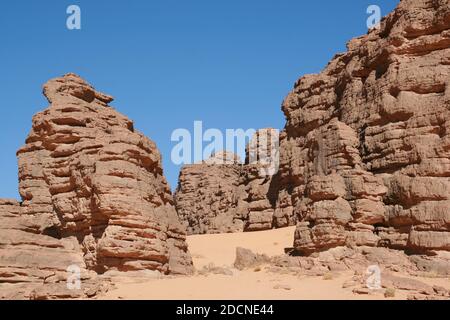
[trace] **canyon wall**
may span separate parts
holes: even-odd
[[[246,149],[246,159],[244,163],[240,162],[237,157],[226,152],[215,155],[201,163],[184,166],[180,173],[178,188],[175,194],[176,209],[181,220],[187,228],[189,234],[222,233],[265,230],[295,224],[295,218],[292,214],[292,210],[287,213],[281,209],[276,216],[275,205],[278,187],[270,170],[272,164],[258,157],[262,154],[270,156],[272,151],[271,143],[274,138],[278,141],[279,131],[272,129],[260,129],[253,136]],[[278,157],[277,153],[274,158]]]
[[[152,270],[167,274],[191,274],[193,268],[186,242],[186,231],[190,234],[254,231],[296,225],[293,247],[297,254],[304,255],[343,246],[386,247],[416,253],[450,250],[450,9],[447,0],[402,0],[394,12],[383,19],[379,28],[348,42],[348,52],[336,55],[321,73],[300,78],[282,104],[287,125],[279,135],[279,170],[270,174],[265,159],[254,158],[255,149],[272,147],[259,138],[272,129],[259,130],[249,145],[244,163],[232,154],[220,153],[202,163],[186,166],[182,169],[174,200],[163,174],[160,155],[154,143],[135,130],[132,122],[109,106],[113,98],[101,93],[73,73],[51,80],[43,87],[50,106],[33,117],[32,129],[24,146],[18,150],[20,201],[0,199],[0,298],[77,298],[94,296],[102,290],[100,277],[110,272]],[[75,267],[80,273],[83,288],[74,290],[67,287],[68,268]]]
[[[447,0],[402,0],[396,10],[383,19],[379,29],[371,30],[367,35],[350,40],[347,53],[336,55],[321,74],[304,76],[298,80],[293,91],[285,99],[282,108],[287,120],[280,142],[280,189],[276,207],[291,207],[298,220],[294,246],[297,252],[306,254],[346,244],[388,247],[413,251],[450,250],[450,7]]]
[[[261,230],[297,224],[294,245],[296,252],[305,255],[343,245],[380,246],[417,252],[433,250],[450,250],[450,9],[447,0],[402,0],[395,11],[382,20],[379,28],[373,29],[366,35],[349,41],[347,53],[337,54],[321,73],[300,78],[283,103],[282,108],[286,118],[286,126],[280,135],[279,156],[279,171],[272,176],[260,176],[256,167],[252,164],[217,166],[198,164],[182,169],[177,196],[177,210],[190,233],[224,232]]]

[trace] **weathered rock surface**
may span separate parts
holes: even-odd
[[[342,286],[356,294],[374,294],[397,290],[402,291],[409,296],[409,299],[450,299],[450,290],[439,286],[433,286],[422,281],[429,277],[446,279],[446,274],[450,269],[441,269],[442,273],[435,270],[423,270],[422,260],[426,259],[432,265],[437,265],[439,261],[450,263],[450,258],[447,251],[440,257],[434,256],[416,255],[408,256],[399,250],[378,247],[360,246],[352,248],[340,246],[325,251],[317,252],[309,256],[292,256],[288,255],[270,256],[254,253],[250,249],[237,248],[234,266],[240,270],[252,269],[257,270],[263,269],[267,272],[272,272],[278,275],[289,274],[301,277],[308,276],[322,276],[325,281],[348,274],[350,270],[353,276],[345,281]],[[374,274],[372,268],[376,268],[379,273],[378,289],[371,279]]]
[[[213,166],[199,165],[183,169],[177,194],[177,208],[181,218],[193,233],[264,230],[298,223],[294,246],[297,252],[305,255],[343,245],[372,246],[383,246],[415,252],[450,249],[450,10],[447,0],[402,0],[397,8],[381,22],[380,28],[371,30],[367,35],[350,40],[347,53],[336,55],[321,74],[305,76],[298,80],[293,91],[285,99],[282,108],[287,120],[286,126],[280,135],[279,172],[270,178],[260,175],[258,167],[247,162],[245,166]]]
[[[347,53],[336,55],[321,74],[305,76],[298,80],[293,91],[286,97],[282,108],[287,120],[280,142],[280,171],[277,179],[281,182],[276,209],[292,210],[299,222],[295,235],[295,248],[298,253],[307,254],[343,245],[384,246],[416,252],[450,249],[450,74],[450,7],[447,0],[402,0],[396,10],[383,20],[379,30],[373,29],[365,36],[350,40]]]
[[[266,158],[277,159],[277,156],[271,156],[271,143],[274,138],[278,143],[278,132],[273,129],[262,129],[257,131],[247,147],[245,164],[241,164],[237,156],[228,152],[221,152],[202,163],[184,166],[180,173],[179,182],[175,197],[177,213],[190,234],[220,233],[250,231],[264,230],[273,228],[277,222],[275,218],[275,203],[273,199],[277,196],[271,192],[276,189],[272,180],[271,166],[279,164],[272,164],[268,159],[264,159],[259,155],[265,155]],[[284,219],[282,225],[288,225],[294,221],[280,216],[280,220]]]
[[[270,262],[270,258],[268,256],[261,254],[256,254],[251,251],[251,250],[239,247],[237,248],[236,249],[236,256],[235,260],[234,265],[237,269],[242,270],[249,268],[256,267],[262,264]]]
[[[282,105],[287,122],[279,137],[279,171],[268,174],[269,167],[263,158],[254,157],[254,149],[262,146],[270,150],[269,141],[259,138],[271,129],[260,130],[247,148],[247,159],[243,165],[236,156],[225,152],[216,154],[203,163],[187,166],[182,169],[174,203],[162,172],[160,156],[153,142],[134,130],[132,122],[108,106],[113,98],[96,91],[73,73],[50,81],[43,87],[51,107],[33,117],[33,127],[25,145],[19,151],[19,190],[23,201],[0,200],[0,298],[68,298],[89,297],[105,289],[99,282],[99,274],[126,271],[154,270],[161,273],[182,274],[193,272],[185,240],[185,228],[189,234],[264,230],[296,224],[293,249],[299,256],[262,257],[240,248],[235,265],[241,269],[267,263],[276,273],[292,269],[310,275],[319,275],[348,269],[363,272],[372,264],[382,266],[387,273],[384,286],[412,292],[411,298],[449,298],[449,291],[393,276],[388,272],[427,273],[448,276],[450,271],[450,7],[447,0],[402,0],[396,10],[383,20],[379,28],[349,42],[347,52],[335,56],[322,73],[301,77]],[[69,290],[66,284],[68,267],[75,265],[80,269],[83,290]],[[229,273],[212,265],[206,272]],[[368,289],[363,287],[354,289],[365,294]],[[355,285],[361,284],[362,278],[356,276]],[[408,256],[395,248],[413,254]]]
[[[95,278],[96,274],[111,270],[123,271],[144,270],[157,270],[163,273],[183,274],[192,272],[192,263],[185,240],[185,232],[177,217],[171,193],[162,171],[160,154],[153,142],[133,129],[133,123],[108,105],[113,98],[99,92],[73,73],[60,78],[50,80],[44,87],[44,93],[51,105],[34,116],[32,128],[24,146],[18,150],[19,172],[19,191],[23,202],[4,200],[0,201],[0,275],[1,289],[9,289],[4,283],[17,284],[30,283],[41,286],[45,283],[61,284],[61,288],[66,288],[67,267],[76,264],[81,270],[84,278]],[[45,293],[35,297],[70,297],[82,294],[72,291],[68,296],[63,289],[61,294],[43,285]],[[23,297],[34,297],[30,292],[24,292]]]
[[[188,234],[222,233],[242,231],[244,226],[243,220],[238,217],[240,200],[244,195],[244,189],[241,183],[242,169],[242,165],[238,164],[208,164],[215,160],[208,161],[204,163],[184,166],[180,173],[178,187],[175,194],[176,207],[179,218],[186,227]]]
[[[69,237],[62,239],[58,239],[42,234],[40,230],[46,222],[46,218],[40,218],[22,213],[22,208],[16,200],[7,200],[1,199],[0,204],[0,263],[0,299],[17,299],[28,298],[32,299],[49,298],[76,298],[88,296],[89,291],[94,295],[103,289],[98,282],[94,271],[89,271],[83,258],[83,252],[75,237]],[[68,290],[67,285],[67,279],[71,274],[66,269],[74,264],[80,270],[80,279],[83,283],[82,290]]]
[[[267,230],[276,227],[294,225],[295,221],[291,215],[276,214],[275,206],[276,202],[278,187],[278,182],[275,178],[279,168],[279,131],[271,128],[267,129],[261,129],[257,131],[247,147],[246,154],[246,161],[244,182],[247,196],[244,200],[248,209],[248,216],[245,231]]]

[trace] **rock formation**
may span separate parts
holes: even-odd
[[[0,199],[0,298],[72,298],[93,296],[103,289],[100,278],[109,272],[155,270],[165,274],[189,274],[193,268],[185,240],[185,228],[189,234],[250,231],[297,225],[294,237],[295,257],[281,256],[274,265],[298,265],[313,272],[322,272],[356,265],[364,269],[368,261],[389,265],[393,272],[399,265],[415,272],[430,271],[445,275],[449,275],[450,227],[450,8],[447,0],[401,0],[399,6],[368,34],[350,41],[346,53],[336,55],[321,73],[300,78],[282,104],[287,124],[278,137],[276,172],[254,149],[273,149],[273,140],[263,139],[272,129],[259,130],[249,145],[245,164],[231,153],[217,153],[203,163],[186,166],[181,170],[175,202],[162,172],[160,155],[154,143],[133,129],[133,122],[109,107],[112,97],[100,93],[73,73],[50,81],[43,88],[51,107],[34,116],[32,129],[24,145],[17,153],[19,161],[19,190],[23,201]],[[80,272],[81,290],[71,290],[67,285],[68,269],[74,266]],[[243,267],[267,260],[240,249],[238,256]],[[406,286],[403,280],[392,277],[389,281],[399,287]],[[428,288],[429,293],[448,296],[448,292]],[[415,255],[407,256],[395,248]]]
[[[237,248],[234,267],[240,270],[247,270],[272,272],[278,275],[290,274],[297,277],[310,276],[316,277],[321,276],[323,280],[332,280],[335,276],[340,277],[345,273],[353,275],[342,284],[342,288],[357,294],[373,295],[378,293],[399,290],[406,294],[407,300],[450,300],[450,290],[440,286],[428,284],[415,277],[428,277],[432,275],[436,278],[446,278],[450,273],[450,261],[449,252],[444,252],[432,257],[425,255],[405,255],[402,251],[380,247],[356,246],[352,248],[341,246],[309,256],[295,256],[285,255],[271,256],[255,253],[248,249]],[[375,270],[379,271],[379,283],[372,283],[370,277]],[[209,273],[220,271],[209,267]],[[428,261],[424,265],[423,261]]]
[[[343,245],[382,246],[416,252],[435,250],[450,250],[450,10],[447,0],[402,0],[394,12],[383,19],[378,29],[371,30],[367,35],[351,40],[346,53],[336,55],[321,74],[305,76],[298,80],[293,91],[287,96],[282,107],[287,123],[280,135],[279,172],[268,179],[258,174],[258,168],[247,162],[245,166],[219,166],[193,165],[182,170],[177,195],[177,208],[181,218],[189,226],[205,226],[191,228],[190,233],[219,232],[236,230],[251,231],[297,224],[294,247],[297,252],[305,255]],[[228,222],[243,221],[238,228],[220,228],[225,215]],[[211,219],[215,219],[213,228],[209,227]]]
[[[49,107],[33,117],[32,129],[23,147],[18,150],[19,170],[19,191],[23,202],[4,200],[0,201],[0,281],[2,289],[10,293],[12,284],[32,283],[31,288],[47,291],[48,286],[43,283],[59,284],[62,291],[61,297],[66,297],[67,268],[71,265],[78,266],[88,280],[107,271],[157,270],[162,273],[183,274],[192,272],[192,262],[187,250],[184,229],[178,220],[170,190],[162,172],[161,157],[154,143],[133,129],[133,123],[108,105],[114,99],[97,91],[76,75],[68,74],[61,78],[50,80],[44,87],[44,93],[50,103]],[[34,293],[24,290],[23,297],[33,297]],[[70,296],[86,294],[72,291]]]
[[[259,158],[260,153],[270,157],[272,136],[278,143],[278,132],[273,129],[262,129],[257,131],[247,147],[245,164],[240,163],[237,156],[226,152],[214,155],[202,163],[184,166],[180,173],[179,182],[175,197],[177,212],[181,220],[187,228],[189,234],[220,233],[264,230],[273,228],[275,222],[274,217],[275,210],[274,203],[271,198],[272,184],[272,175],[270,171],[271,163]],[[278,154],[272,158],[277,158]]]
[[[244,182],[247,197],[243,199],[248,209],[246,213],[247,217],[247,221],[245,231],[249,231],[266,230],[275,227],[281,227],[295,224],[295,218],[291,215],[280,214],[281,211],[276,212],[275,207],[278,188],[276,174],[279,168],[279,131],[271,128],[269,129],[261,129],[257,131],[247,147],[246,154],[246,162]]]
[[[185,226],[188,234],[222,233],[243,231],[243,221],[237,214],[242,211],[239,207],[240,201],[245,191],[241,185],[242,166],[239,164],[207,164],[215,161],[209,158],[206,162],[199,164],[187,165],[183,167],[180,173],[178,187],[175,194],[175,199],[177,212],[180,219]]]
[[[450,7],[447,0],[402,0],[396,10],[382,21],[379,29],[373,29],[365,36],[351,40],[346,53],[337,55],[321,74],[305,76],[298,80],[294,89],[285,100],[282,108],[287,120],[280,142],[280,170],[278,178],[281,182],[276,208],[289,206],[300,221],[295,232],[295,248],[299,253],[306,254],[347,244],[373,246],[384,246],[417,252],[431,250],[450,250]]]

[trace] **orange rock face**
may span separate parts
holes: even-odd
[[[238,164],[213,164],[203,163],[184,166],[180,173],[178,186],[175,196],[176,208],[180,219],[185,226],[188,234],[225,233],[243,231],[244,227],[243,217],[238,216],[244,210],[240,207],[245,191],[241,183],[242,166]]]
[[[268,179],[259,175],[257,168],[251,165],[208,166],[201,164],[183,169],[177,194],[177,208],[181,218],[194,234],[211,231],[210,224],[214,219],[214,232],[234,231],[232,227],[220,228],[217,221],[238,224],[238,231],[260,230],[297,224],[294,245],[297,252],[305,255],[343,245],[381,246],[418,252],[433,250],[450,250],[450,10],[447,0],[402,0],[395,11],[383,20],[379,29],[371,30],[367,35],[350,40],[347,53],[336,55],[321,74],[301,77],[281,107],[288,122],[280,136],[280,168],[278,173]]]
[[[294,223],[292,215],[277,220],[274,207],[276,194],[272,192],[277,189],[271,175],[267,172],[271,166],[262,159],[258,159],[259,154],[271,155],[270,143],[275,134],[278,140],[278,131],[271,129],[262,129],[257,131],[251,143],[247,147],[245,164],[234,160],[237,156],[228,154],[222,159],[222,153],[220,153],[219,163],[216,155],[199,164],[188,165],[182,168],[175,197],[177,213],[190,234],[221,233],[264,230],[271,229],[275,226],[286,226]],[[262,140],[268,145],[264,152],[260,152]],[[264,132],[264,140],[259,136]]]
[[[160,155],[154,143],[133,129],[133,122],[107,105],[114,99],[97,91],[76,75],[68,74],[61,78],[50,80],[44,87],[44,93],[51,104],[48,108],[34,116],[32,128],[24,146],[18,150],[19,170],[19,187],[22,203],[7,201],[0,202],[0,212],[2,216],[1,237],[0,281],[12,283],[26,281],[42,283],[49,273],[63,274],[69,265],[75,264],[92,274],[103,273],[109,270],[127,271],[136,270],[157,270],[163,273],[183,274],[192,272],[192,263],[185,240],[185,232],[177,217],[171,193],[162,171]]]
[[[263,174],[264,163],[240,162],[233,154],[221,153],[202,163],[182,168],[175,202],[162,172],[161,157],[154,143],[134,130],[132,122],[108,106],[113,98],[101,93],[74,74],[51,80],[43,88],[51,106],[34,116],[32,128],[24,146],[17,152],[19,163],[19,190],[23,201],[0,199],[0,298],[72,298],[93,296],[102,289],[99,278],[109,271],[156,270],[166,274],[190,274],[193,268],[185,240],[185,233],[211,233],[261,230],[297,224],[293,249],[301,255],[328,250],[344,251],[351,246],[366,252],[379,252],[378,260],[385,260],[386,247],[416,253],[435,253],[443,261],[437,262],[428,255],[410,256],[419,269],[440,269],[439,273],[448,274],[448,252],[450,248],[450,10],[448,0],[402,0],[396,10],[383,20],[379,28],[349,42],[347,52],[336,56],[321,73],[300,78],[281,106],[287,120],[279,142],[279,171],[273,175]],[[68,267],[76,266],[80,272],[81,290],[67,288]],[[252,155],[254,143],[246,151]]]
[[[277,207],[288,205],[300,221],[295,234],[295,249],[303,254],[347,244],[389,247],[416,251],[450,250],[450,9],[447,0],[426,1],[416,0],[403,0],[395,11],[382,21],[381,28],[349,42],[347,52],[336,56],[321,74],[303,76],[285,100],[282,108],[287,119],[287,123],[281,139],[281,170],[279,178],[282,182]]]

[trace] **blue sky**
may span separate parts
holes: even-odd
[[[293,0],[134,0],[125,1],[107,0],[27,0],[2,2],[0,13],[1,48],[0,53],[0,115],[2,122],[0,128],[1,146],[0,197],[19,198],[17,190],[17,163],[15,152],[23,143],[30,129],[32,115],[48,106],[41,93],[42,84],[49,79],[70,72],[77,73],[94,85],[97,90],[113,95],[116,99],[111,105],[135,121],[135,127],[155,141],[163,156],[164,172],[173,189],[176,185],[179,167],[170,162],[170,152],[175,144],[170,138],[173,130],[179,128],[193,129],[194,120],[202,120],[204,129],[283,127],[285,120],[280,108],[281,102],[298,78],[304,74],[319,72],[336,53],[345,51],[345,43],[353,37],[366,33],[367,7],[372,4],[379,5],[384,16],[395,7],[399,0],[358,0],[344,1],[322,0],[309,1]],[[66,26],[66,9],[72,3],[81,7],[82,30],[68,30]]]

